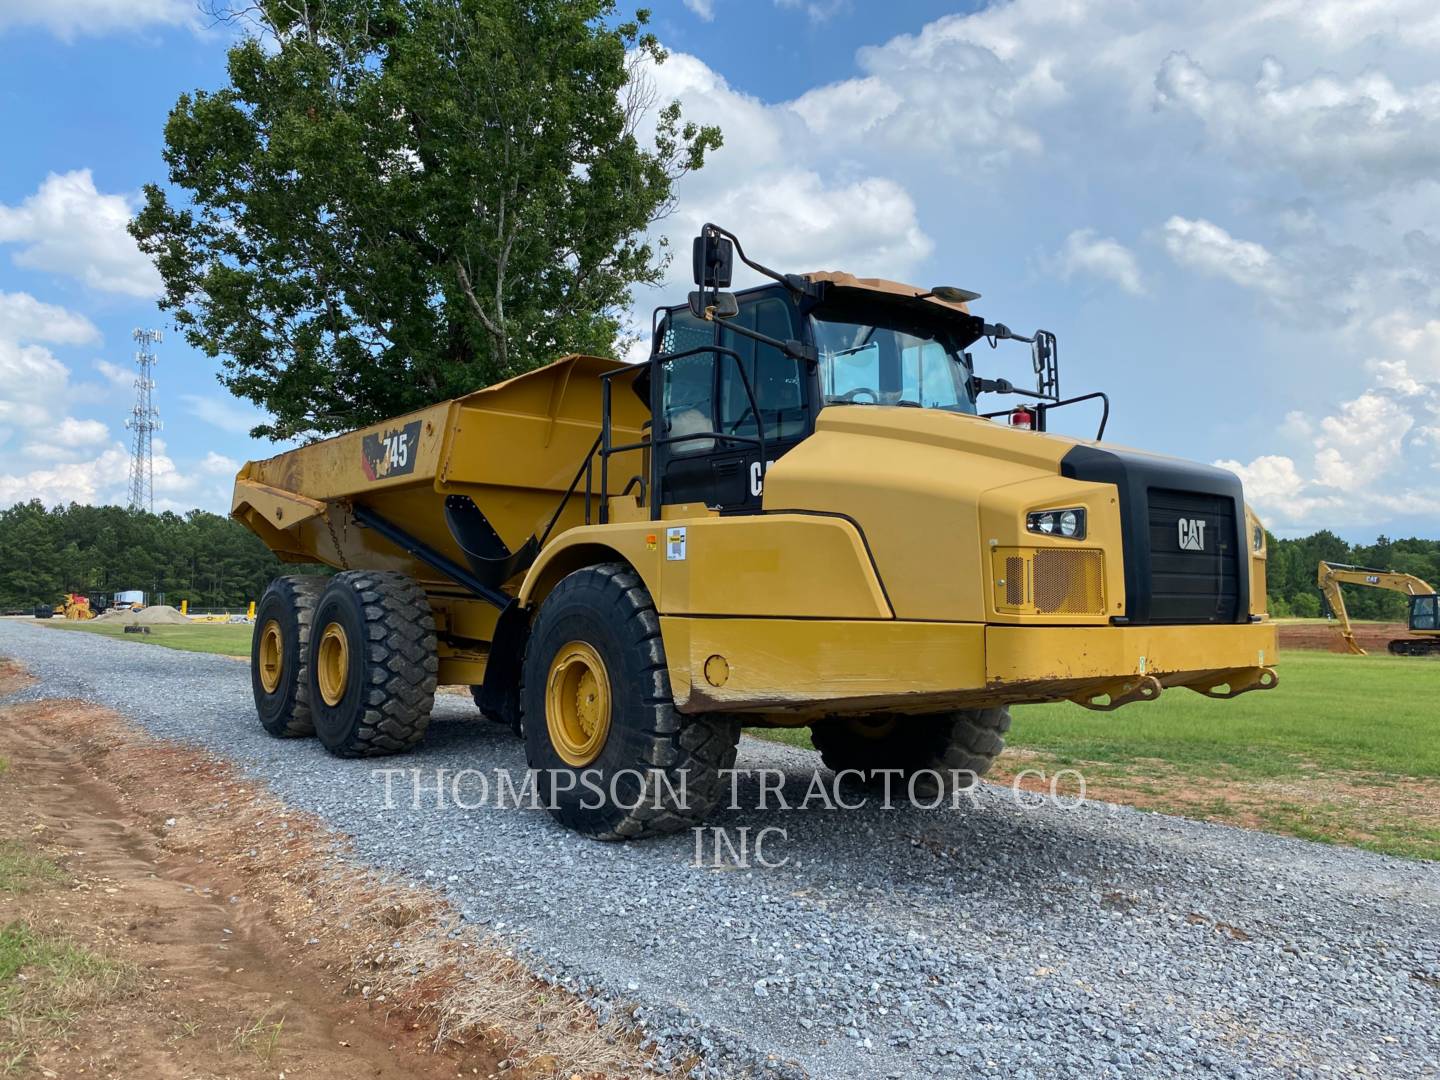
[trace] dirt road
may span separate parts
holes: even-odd
[[[398,981],[382,955],[408,936],[411,957],[424,953],[426,917],[445,910],[432,893],[385,887],[331,853],[336,837],[270,798],[207,754],[153,742],[113,714],[79,701],[49,700],[0,707],[0,841],[8,864],[23,867],[0,887],[0,926],[23,928],[26,942],[62,943],[68,957],[57,974],[31,961],[18,972],[23,991],[44,1000],[6,1003],[4,1056],[13,1067],[47,1077],[97,1076],[253,1080],[286,1076],[333,1080],[437,1080],[468,1076],[552,1077],[571,1047],[534,1044],[518,1054],[504,1032],[448,1030],[433,1009],[452,973],[437,968],[429,988],[401,978],[402,991],[380,992]],[[0,662],[0,697],[29,681],[11,665]],[[71,976],[79,963],[104,968],[102,982]],[[530,979],[522,976],[506,992],[525,995]],[[322,881],[330,903],[315,903],[315,887]]]
[[[40,681],[21,697],[86,697],[109,705],[153,734],[194,744],[239,763],[246,778],[352,837],[358,858],[441,890],[469,928],[482,927],[536,971],[592,1001],[603,1016],[627,1017],[656,1041],[664,1061],[700,1060],[700,1074],[869,1078],[945,1076],[1147,1077],[1172,1074],[1261,1077],[1426,1075],[1440,1055],[1440,866],[1093,803],[1070,807],[1014,798],[1007,788],[986,787],[960,808],[803,806],[812,784],[832,781],[811,752],[746,739],[736,806],[713,820],[730,830],[776,828],[765,865],[695,859],[695,836],[632,844],[594,844],[561,830],[543,810],[488,803],[450,781],[467,770],[524,776],[522,747],[460,697],[443,697],[424,745],[400,760],[336,761],[310,740],[271,740],[255,722],[246,667],[230,660],[0,622],[0,653],[20,657]]]

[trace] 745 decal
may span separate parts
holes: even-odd
[[[395,428],[386,428],[379,431],[365,434],[362,440],[362,463],[367,479],[374,480],[409,474],[414,471],[421,422],[417,420]]]

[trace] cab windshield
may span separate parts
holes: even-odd
[[[919,319],[903,313],[892,313],[879,306],[872,309],[846,309],[843,313],[820,311],[813,316],[814,338],[819,355],[822,403],[900,405],[967,413],[976,413],[963,344],[941,319]]]

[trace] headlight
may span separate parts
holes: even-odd
[[[1252,538],[1253,550],[1258,553],[1264,549],[1265,545],[1265,539],[1263,527],[1257,523],[1253,529]]]
[[[1082,508],[1072,508],[1028,513],[1026,523],[1027,530],[1034,533],[1057,536],[1069,539],[1084,539],[1086,535],[1086,510]]]

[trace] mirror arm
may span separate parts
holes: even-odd
[[[782,274],[749,258],[745,253],[738,237],[731,232],[712,223],[706,223],[701,230],[702,234],[711,233],[730,240],[740,261],[760,274],[784,285],[797,295],[817,297],[819,292],[816,286],[799,275],[789,274]]]
[[[740,325],[727,323],[726,329],[755,341],[774,347],[793,359],[813,363],[818,362],[818,352],[815,346],[795,340],[781,340]]]

